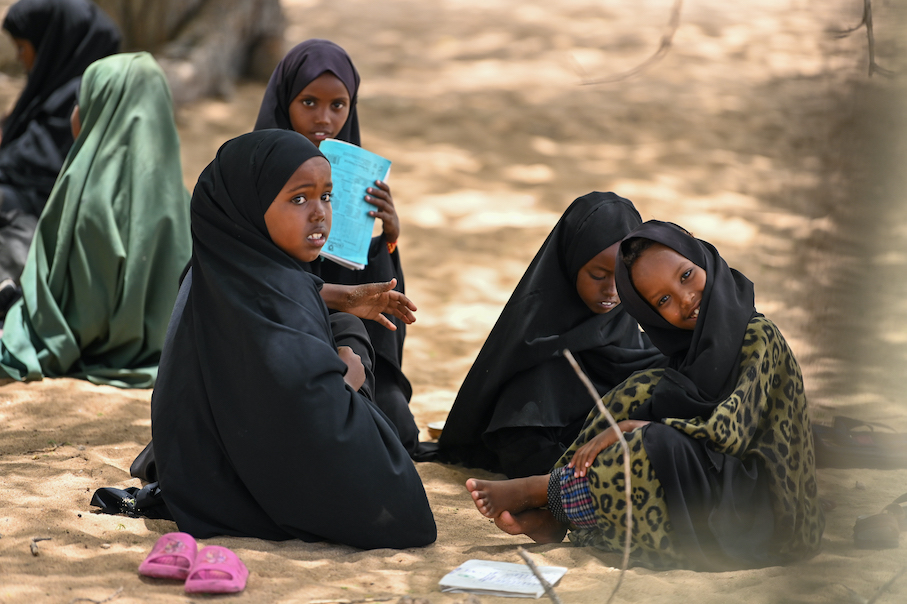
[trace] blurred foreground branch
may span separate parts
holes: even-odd
[[[647,59],[632,69],[615,75],[597,79],[588,77],[581,65],[574,60],[574,65],[583,81],[582,85],[594,85],[617,82],[639,74],[662,59],[668,52],[672,44],[674,36],[679,26],[683,0],[675,0],[667,28],[661,39],[658,49]]]
[[[577,362],[569,349],[564,349],[563,354],[587,389],[594,401],[600,413],[605,416],[610,426],[616,432],[623,454],[623,461],[625,480],[626,526],[625,549],[620,573],[617,582],[605,604],[610,604],[620,587],[629,563],[633,525],[632,513],[630,452],[628,444],[616,421],[604,405],[594,386]]]
[[[890,76],[895,75],[893,71],[882,68],[875,61],[875,43],[873,27],[871,0],[863,0],[864,4],[862,17],[860,22],[854,27],[844,30],[834,32],[837,37],[842,38],[847,36],[865,26],[867,34],[869,59],[868,74],[871,77],[875,72],[885,76]]]
[[[521,546],[517,551],[535,577],[539,580],[546,594],[555,604],[563,604],[561,600],[551,584],[546,579],[524,549]]]

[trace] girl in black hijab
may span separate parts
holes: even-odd
[[[165,501],[181,530],[201,538],[224,534],[272,539],[328,540],[363,548],[422,546],[435,541],[436,529],[419,476],[386,417],[356,391],[365,377],[359,360],[339,357],[330,330],[327,309],[319,294],[322,281],[302,268],[317,256],[330,230],[330,166],[314,145],[293,131],[267,130],[241,136],[224,144],[200,177],[191,202],[193,257],[173,312],[152,402],[152,427],[159,479]]]
[[[348,54],[338,45],[327,40],[313,39],[296,45],[277,65],[268,84],[254,130],[269,128],[295,130],[317,145],[326,138],[333,138],[359,146],[360,140],[357,100],[360,78]],[[372,239],[366,268],[360,271],[351,270],[321,258],[309,263],[307,269],[325,280],[322,296],[332,311],[356,312],[349,303],[358,298],[362,287],[376,288],[380,284],[401,294],[406,290],[397,242],[400,225],[389,186],[380,180],[366,191],[365,200],[376,206],[372,214],[383,222],[383,233]],[[399,315],[378,317],[381,322],[364,321],[376,357],[373,369],[375,382],[374,402],[386,413],[398,430],[401,440],[414,459],[431,459],[432,446],[418,441],[418,429],[408,406],[413,389],[401,369],[406,325],[414,320],[415,306],[409,303],[407,312]]]
[[[564,348],[570,349],[602,395],[635,372],[662,364],[664,360],[621,305],[613,282],[618,242],[642,221],[631,202],[612,193],[593,192],[575,200],[564,213],[533,260],[501,314],[460,389],[439,440],[439,455],[442,460],[502,472],[513,478],[547,473],[575,439],[593,404],[580,381],[562,354]]]
[[[727,265],[714,248],[673,224],[650,220],[621,242],[616,284],[624,306],[668,358],[668,368],[636,373],[601,399],[615,418],[629,445],[632,494],[632,555],[642,565],[713,570],[774,565],[808,557],[818,551],[825,521],[818,501],[814,453],[800,367],[776,325],[755,311],[753,283]],[[609,423],[594,409],[580,435],[550,475],[500,482],[470,480],[466,483],[480,511],[508,533],[524,533],[541,541],[559,541],[569,527],[574,543],[620,552],[626,535],[623,454]]]
[[[0,144],[0,279],[18,280],[37,221],[73,141],[70,116],[76,103],[79,83],[84,70],[94,61],[118,52],[121,37],[112,21],[89,0],[21,0],[11,6],[3,22],[3,28],[11,35],[28,74],[27,84],[10,114],[3,122]],[[0,300],[0,317],[13,301]]]

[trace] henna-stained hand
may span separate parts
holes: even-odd
[[[375,320],[388,329],[394,331],[397,327],[383,314],[390,314],[400,319],[407,324],[413,323],[416,319],[414,313],[417,309],[413,302],[400,292],[393,290],[396,283],[396,278],[388,282],[366,284],[353,287],[347,296],[345,307],[339,309],[364,319]]]

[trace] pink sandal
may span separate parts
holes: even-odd
[[[151,552],[140,565],[138,570],[141,575],[156,578],[184,580],[188,577],[190,570],[197,557],[197,543],[190,534],[179,532],[164,534],[158,539]]]
[[[242,561],[229,549],[219,546],[205,546],[197,555],[185,583],[185,592],[190,593],[232,593],[242,591],[245,587],[249,571]]]

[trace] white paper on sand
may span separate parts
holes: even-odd
[[[538,598],[544,594],[544,588],[527,565],[502,562],[475,560],[468,560],[442,578],[439,584],[442,592],[457,593],[472,593],[508,597],[531,597]],[[539,571],[549,584],[554,585],[564,576],[568,569],[563,567],[541,566]]]

